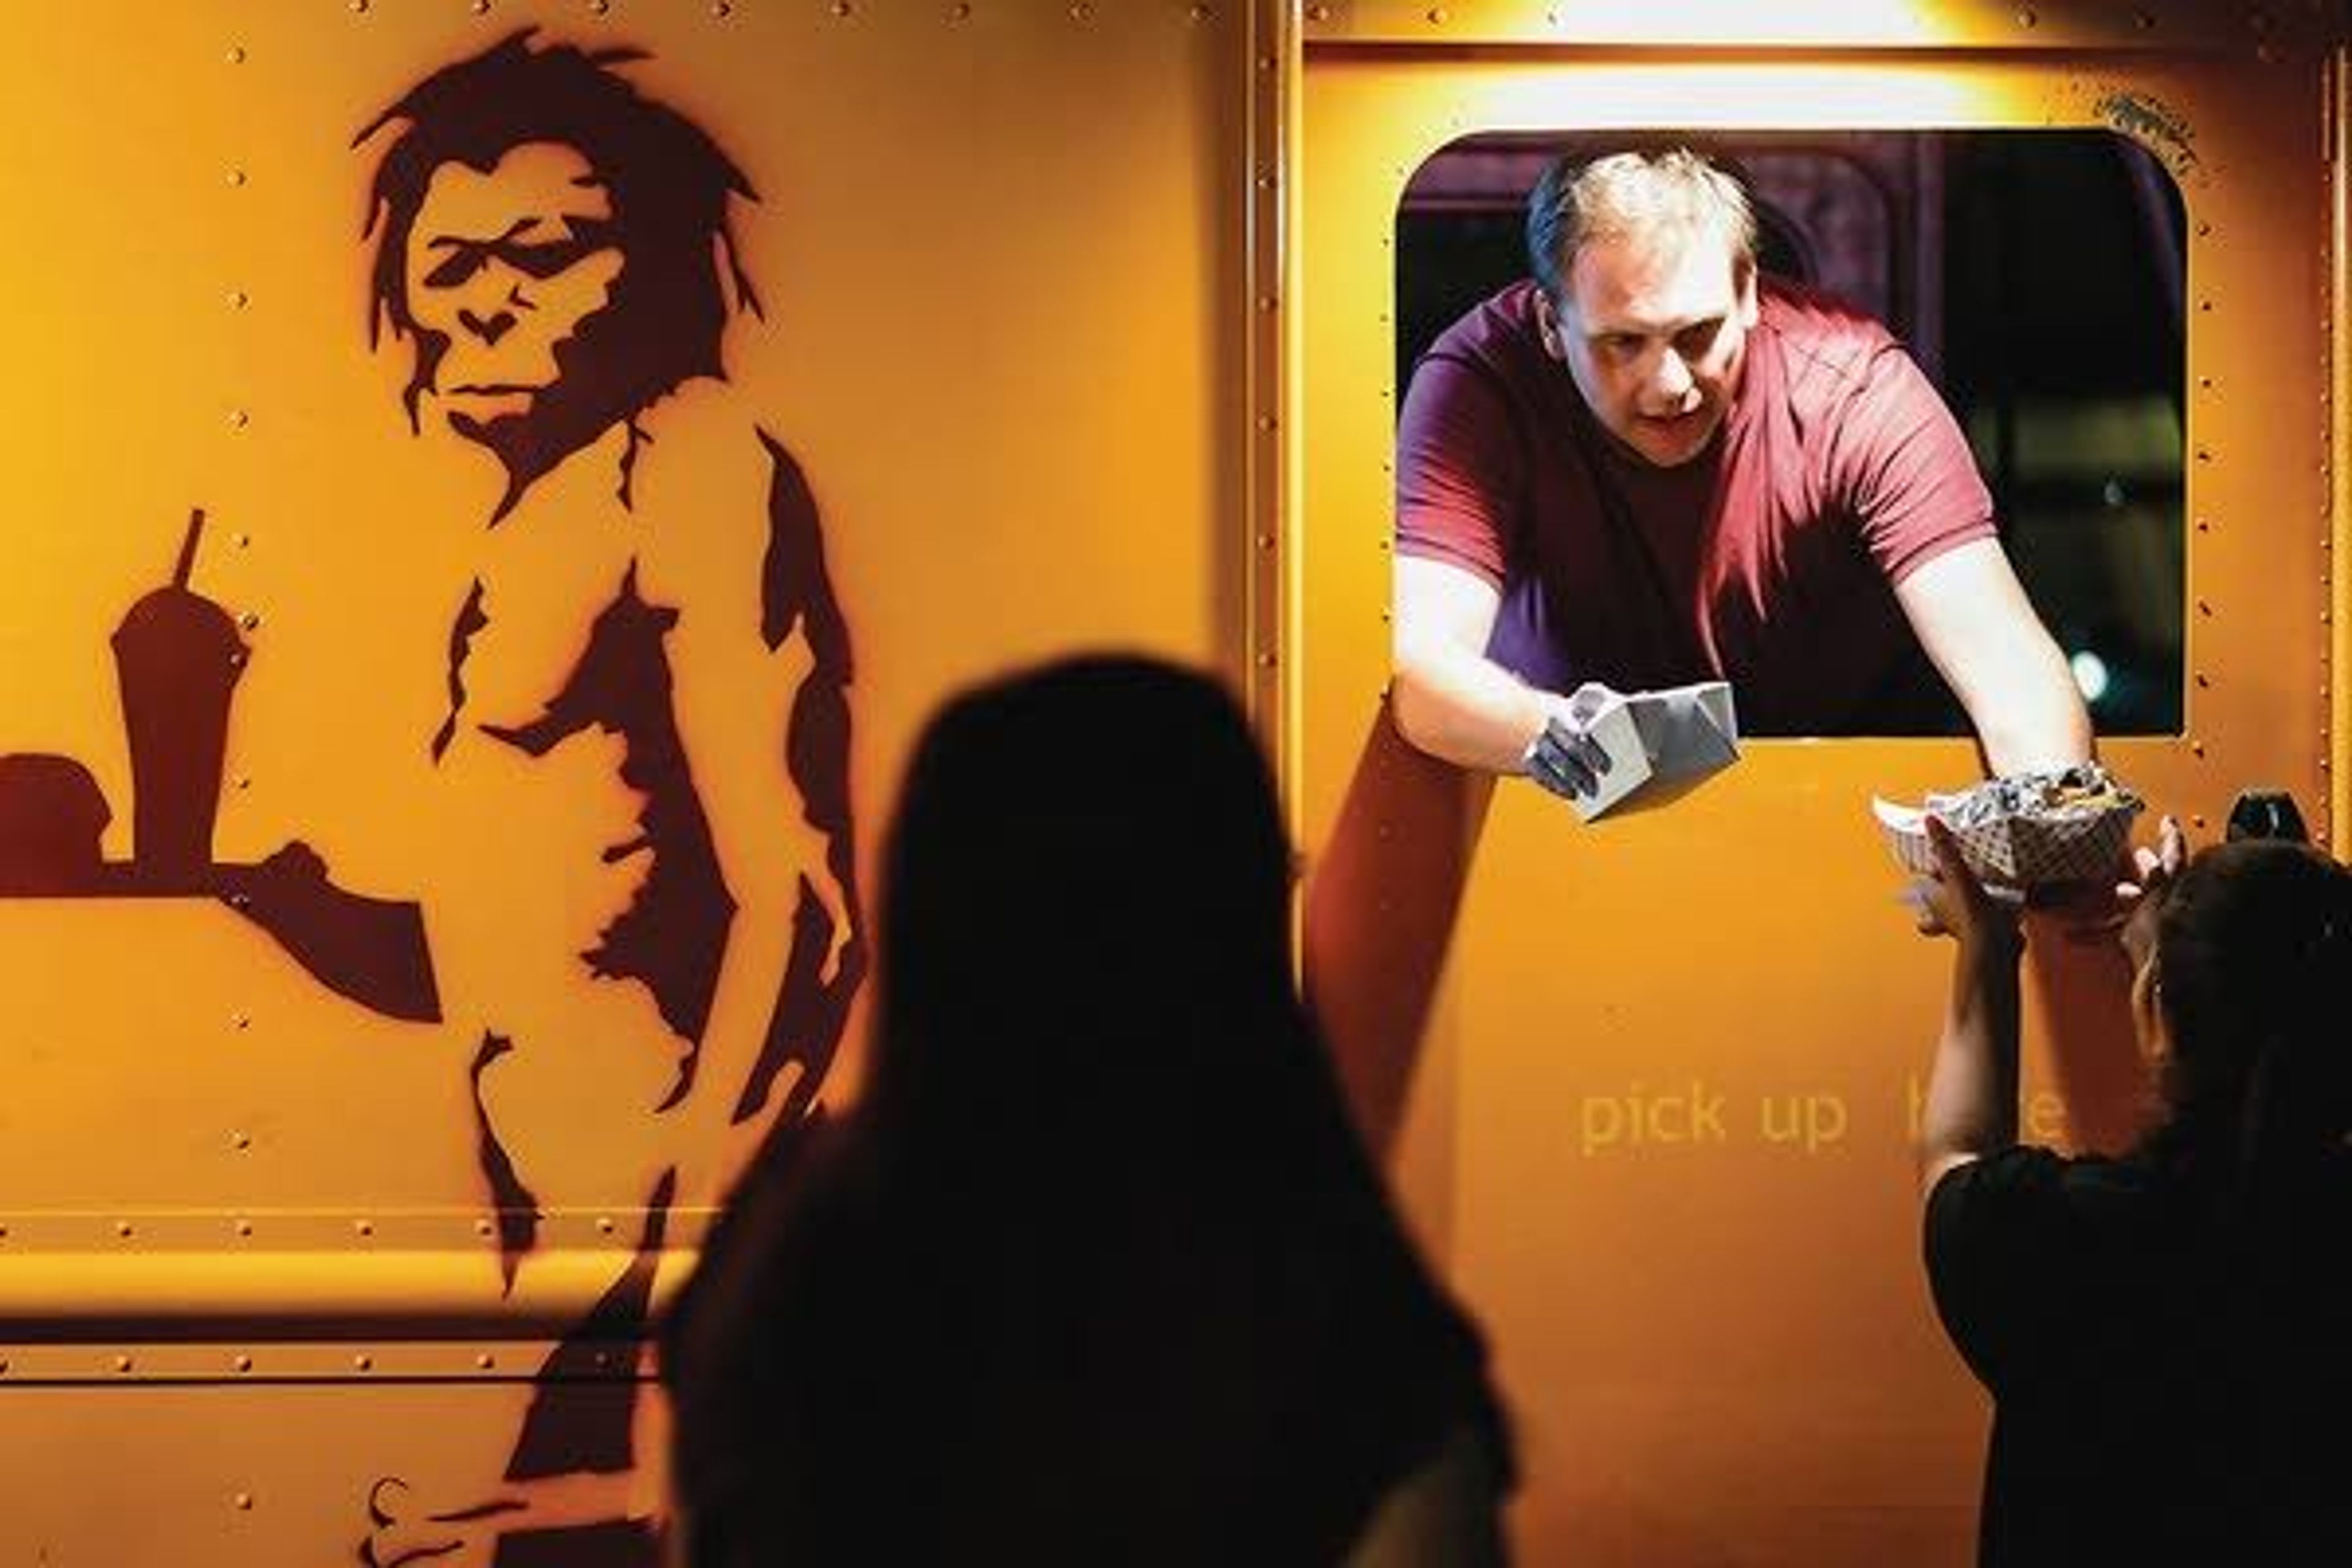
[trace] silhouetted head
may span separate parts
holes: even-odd
[[[803,1167],[772,1142],[739,1186],[674,1314],[666,1341],[687,1562],[712,1564],[1013,1561],[1159,1563],[1340,1562],[1375,1505],[1454,1433],[1479,1435],[1502,1479],[1510,1452],[1476,1334],[1412,1252],[1352,1126],[1289,971],[1287,849],[1265,765],[1235,703],[1212,680],[1145,658],[1088,656],[1016,675],[952,698],[918,742],[886,854],[873,1075],[834,1143]]]
[[[2141,945],[2144,956],[2136,990],[2144,1027],[2159,1023],[2170,1131],[2191,1156],[2256,1177],[2264,1167],[2296,1163],[2340,1144],[2352,1128],[2352,1054],[2345,1036],[2352,1000],[2352,872],[2308,845],[2273,839],[2249,839],[2211,847],[2196,856],[2164,896]]]
[[[722,331],[733,307],[758,308],[735,257],[730,201],[755,196],[748,181],[705,132],[672,109],[646,98],[612,68],[644,58],[640,50],[531,46],[528,29],[427,77],[358,133],[355,146],[400,123],[374,174],[365,233],[374,238],[371,343],[388,330],[413,343],[416,361],[404,398],[413,426],[429,392],[455,432],[492,450],[509,471],[502,514],[535,479],[584,443],[696,376],[722,376]]]
[[[880,1038],[874,1086],[877,1112],[936,1129],[982,1126],[994,1114],[1062,1123],[1140,1117],[1165,1122],[1214,1112],[1234,1073],[1274,1069],[1251,1058],[1297,1026],[1287,949],[1288,855],[1274,794],[1254,736],[1232,700],[1209,679],[1139,658],[1077,658],[966,692],[947,704],[923,736],[910,766],[887,852],[881,914]]]

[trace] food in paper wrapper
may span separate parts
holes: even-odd
[[[1954,794],[1928,794],[1921,808],[1905,807],[1874,797],[1873,811],[1895,859],[1912,872],[1932,875],[1937,867],[1925,826],[1927,816],[1939,818],[1951,829],[1970,868],[1984,881],[2015,887],[2099,878],[2111,874],[2122,861],[2132,822],[2144,804],[2094,763],[2057,770],[2007,775]]]

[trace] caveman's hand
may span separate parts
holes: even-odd
[[[369,1568],[397,1568],[428,1562],[439,1568],[492,1568],[502,1520],[523,1508],[520,1502],[496,1498],[474,1506],[436,1512],[418,1502],[405,1481],[396,1477],[383,1477],[371,1489],[367,1508],[372,1529],[359,1547],[359,1560]]]

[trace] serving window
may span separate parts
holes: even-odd
[[[1951,405],[1993,496],[2003,543],[2041,616],[2066,654],[2100,734],[2174,735],[2183,727],[2185,211],[2170,173],[2141,144],[2108,130],[1707,131],[1689,140],[1744,176],[1756,206],[1761,268],[1834,295],[1887,324]],[[1395,372],[1401,391],[1428,343],[1470,307],[1526,273],[1524,200],[1552,157],[1672,138],[1654,128],[1635,132],[1492,132],[1458,138],[1429,155],[1405,183],[1395,221]],[[1937,692],[1874,733],[1966,733],[1957,705]]]

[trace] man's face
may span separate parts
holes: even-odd
[[[487,174],[453,161],[434,170],[410,232],[404,265],[409,312],[422,330],[446,339],[447,348],[434,370],[433,390],[457,432],[482,440],[491,421],[529,416],[561,375],[555,352],[608,303],[625,260],[614,235],[611,195],[579,150],[556,142],[531,142],[509,149]]]
[[[1642,458],[1659,467],[1677,467],[1700,455],[1722,423],[1743,366],[1746,332],[1757,318],[1753,266],[1737,260],[1726,237],[1700,231],[1686,235],[1598,239],[1580,249],[1566,280],[1567,301],[1555,312],[1548,300],[1539,304],[1548,351],[1566,363],[1587,404],[1605,428]]]

